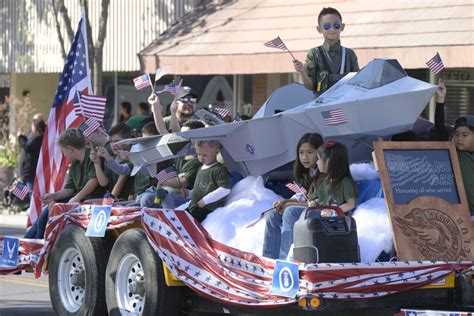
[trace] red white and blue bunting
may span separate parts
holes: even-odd
[[[338,300],[363,300],[416,289],[439,281],[454,271],[472,269],[474,262],[400,262],[317,264],[299,264],[299,290],[295,298],[286,298],[269,294],[272,284],[272,277],[275,266],[275,261],[227,246],[211,238],[203,226],[185,211],[180,211],[117,207],[113,207],[107,230],[123,227],[142,221],[142,225],[150,243],[167,266],[178,278],[200,295],[225,304],[248,306],[276,306],[294,303],[303,297],[315,297]],[[92,216],[92,206],[79,206],[75,204],[57,204],[52,210],[46,229],[44,241],[20,239],[19,263],[16,268],[0,267],[0,274],[7,274],[33,267],[37,278],[43,271],[43,266],[61,231],[67,225],[78,225],[85,230]],[[3,237],[0,235],[0,255],[3,251]]]

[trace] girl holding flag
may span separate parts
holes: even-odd
[[[319,172],[317,168],[318,155],[317,157],[318,148],[323,144],[323,139],[321,135],[317,133],[306,133],[300,139],[298,143],[296,152],[297,158],[294,164],[293,176],[295,181],[293,185],[288,185],[296,194],[290,199],[275,201],[272,209],[266,219],[263,249],[263,256],[275,259],[286,259],[288,255],[289,249],[293,241],[293,227],[303,211],[307,208],[306,200],[313,200],[316,198],[315,194],[315,185],[319,176]]]

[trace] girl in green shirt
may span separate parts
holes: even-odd
[[[322,175],[319,179],[315,191],[315,195],[317,199],[308,202],[308,206],[325,205],[334,205],[339,207],[344,212],[350,214],[356,205],[357,192],[355,184],[350,173],[347,148],[343,144],[332,141],[328,141],[319,147],[318,152],[318,160],[317,162],[318,168]],[[326,217],[334,215],[332,210],[326,209],[321,211],[321,216]]]
[[[315,199],[314,192],[314,184],[319,175],[317,168],[317,149],[323,142],[322,136],[317,133],[306,133],[300,139],[297,145],[296,152],[296,159],[294,165],[293,176],[295,181],[302,185],[308,192],[303,200],[301,196],[295,195],[290,199],[276,201],[273,204],[274,209],[270,212],[266,218],[263,251],[263,256],[275,259],[286,259],[291,245],[293,242],[293,227],[303,211],[307,208],[306,199]]]

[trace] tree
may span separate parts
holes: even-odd
[[[107,27],[108,11],[110,0],[101,0],[101,11],[99,21],[99,28],[97,40],[94,45],[89,17],[89,5],[88,0],[78,0],[84,14],[88,39],[88,46],[89,64],[92,68],[91,70],[93,89],[94,93],[98,94],[102,94],[103,60],[103,49],[106,35]],[[64,23],[69,41],[72,43],[74,36],[74,32],[68,12],[63,0],[51,0],[55,19],[56,27],[61,48],[61,52],[64,59],[66,59],[66,50],[64,44],[64,39],[60,29],[59,16],[60,15]]]

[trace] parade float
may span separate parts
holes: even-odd
[[[136,170],[143,168],[154,174],[157,162],[193,153],[192,140],[216,139],[223,145],[222,154],[229,170],[244,177],[233,188],[225,206],[213,212],[201,225],[186,211],[103,205],[55,204],[50,213],[44,240],[0,238],[3,262],[0,274],[34,271],[36,278],[45,273],[49,275],[51,301],[58,315],[173,315],[179,312],[209,312],[281,315],[307,314],[316,311],[364,311],[385,310],[391,314],[405,308],[443,309],[468,311],[474,309],[472,224],[453,143],[384,142],[390,135],[411,129],[437,87],[407,76],[396,60],[379,60],[370,63],[359,72],[348,75],[318,98],[302,104],[279,104],[277,97],[252,120],[218,125],[182,133],[124,141],[133,145],[129,157]],[[348,146],[352,163],[371,160],[373,151],[375,167],[356,177],[360,201],[354,213],[360,262],[339,262],[332,260],[304,262],[295,258],[284,261],[268,259],[260,256],[264,220],[258,222],[261,212],[271,207],[271,202],[280,197],[264,186],[268,180],[281,178],[282,168],[293,160],[297,140],[305,132],[319,132],[324,138],[342,142]],[[328,227],[337,233],[326,232],[324,242],[331,245],[340,229],[331,225],[337,222],[347,232],[348,219],[335,217]],[[354,176],[361,169],[354,164],[350,169]],[[385,261],[380,260],[382,251],[388,255]],[[299,242],[295,233],[295,245]]]

